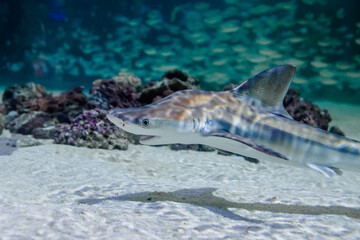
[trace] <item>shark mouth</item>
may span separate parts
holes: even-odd
[[[161,138],[159,136],[147,135],[142,135],[140,138],[140,142],[141,144],[145,144],[152,145],[155,140],[156,142],[156,140]]]
[[[147,135],[143,135],[140,137],[140,141],[145,141],[153,138],[157,136]]]

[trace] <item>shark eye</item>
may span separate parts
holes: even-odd
[[[142,119],[141,124],[141,126],[145,128],[149,126],[150,124],[150,123],[149,119],[145,118],[146,119]]]

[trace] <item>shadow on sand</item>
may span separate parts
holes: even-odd
[[[338,206],[319,206],[297,205],[278,204],[266,203],[244,203],[232,202],[220,197],[215,196],[212,194],[217,188],[202,188],[200,189],[184,189],[172,192],[143,192],[112,197],[93,199],[85,199],[79,200],[79,204],[87,204],[91,205],[100,203],[104,201],[125,201],[148,202],[169,201],[190,204],[202,207],[228,218],[235,220],[243,220],[255,223],[260,223],[263,221],[248,219],[240,216],[227,209],[232,208],[236,208],[251,211],[263,211],[275,213],[313,215],[341,215],[356,219],[360,219],[360,209]]]

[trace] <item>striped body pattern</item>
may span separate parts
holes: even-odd
[[[339,168],[360,172],[360,142],[333,134],[292,120],[282,106],[282,100],[293,76],[296,68],[289,65],[283,65],[265,71],[250,79],[231,91],[215,92],[195,90],[185,90],[177,92],[159,101],[140,108],[118,109],[111,110],[108,115],[108,119],[124,130],[134,134],[142,135],[140,142],[144,144],[159,145],[176,143],[189,144],[205,144],[223,150],[246,156],[267,160],[285,162],[297,165],[310,167],[328,176],[333,176],[341,173]]]

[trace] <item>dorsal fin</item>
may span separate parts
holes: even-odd
[[[281,65],[266,70],[249,79],[237,87],[232,90],[235,97],[246,97],[255,98],[261,101],[265,105],[274,110],[279,114],[289,118],[289,115],[286,111],[283,106],[283,100],[296,71],[296,67],[289,65]]]

